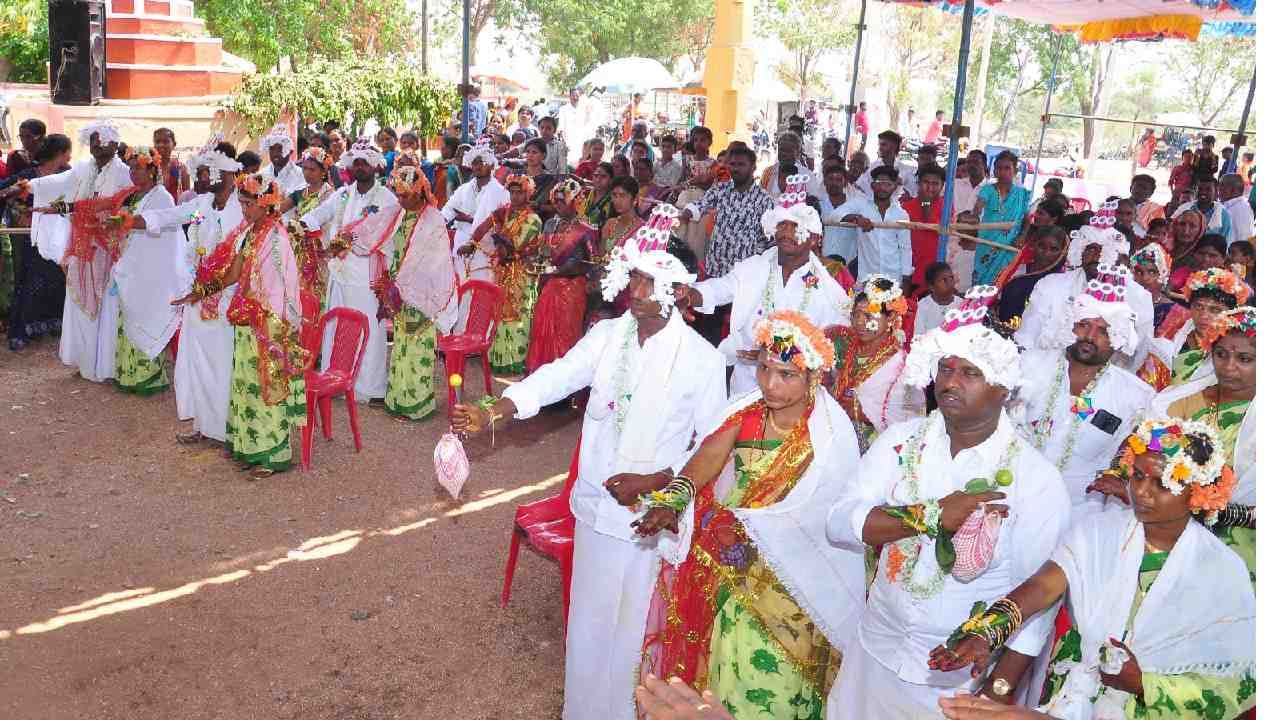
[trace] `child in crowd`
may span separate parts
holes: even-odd
[[[961,299],[956,292],[956,278],[951,266],[944,262],[935,262],[926,268],[924,278],[930,292],[919,300],[915,317],[913,337],[918,337],[941,325],[947,310],[958,306]]]

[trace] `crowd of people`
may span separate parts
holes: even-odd
[[[946,175],[929,143],[907,164],[898,132],[880,132],[874,160],[831,139],[809,148],[799,115],[777,139],[776,161],[761,169],[749,144],[735,140],[714,156],[711,129],[654,137],[638,116],[611,157],[595,132],[569,133],[556,116],[517,113],[520,136],[492,126],[474,140],[446,131],[437,156],[427,154],[428,135],[385,128],[373,138],[348,139],[336,124],[270,130],[251,151],[214,139],[180,163],[171,130],[155,129],[152,146],[127,146],[108,118],[86,125],[78,136],[90,157],[71,164],[72,140],[25,121],[0,192],[14,250],[10,349],[58,336],[58,357],[85,379],[146,395],[173,387],[178,417],[193,422],[178,443],[217,443],[256,480],[291,468],[294,429],[306,421],[304,375],[344,351],[323,313],[345,307],[362,315],[370,339],[354,380],[357,397],[410,421],[437,410],[437,338],[495,324],[487,365],[517,380],[500,395],[449,409],[452,430],[488,438],[552,405],[583,414],[571,505],[576,524],[566,644],[565,718],[916,718],[920,717],[1233,718],[1251,713],[1255,701],[1256,331],[1253,213],[1242,176],[1201,167],[1160,206],[1153,176],[1135,175],[1129,196],[1077,213],[1052,179],[1037,199],[1016,178],[1017,156],[973,151],[960,163],[951,215],[944,218]],[[497,287],[491,311],[459,289],[480,281]]]

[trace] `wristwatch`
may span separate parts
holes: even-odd
[[[1010,684],[1005,678],[996,678],[992,683],[991,687],[993,694],[1001,698],[1008,696],[1012,689]]]

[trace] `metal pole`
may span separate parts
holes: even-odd
[[[959,133],[963,112],[967,73],[968,57],[970,49],[973,19],[975,10],[974,0],[965,0],[962,24],[962,34],[957,67],[956,86],[950,135],[943,209],[941,220],[945,228],[950,225],[954,200],[954,183],[958,165],[959,143]],[[937,257],[940,262],[946,262],[948,234],[939,234]]]
[[[860,66],[860,57],[863,35],[866,27],[865,23],[867,0],[862,0],[859,20],[857,28],[858,34],[855,46],[855,51],[848,107],[846,113],[846,130],[844,140],[844,154],[846,158],[850,157],[850,141],[853,128],[853,117],[856,100],[856,90]]]
[[[462,107],[462,134],[461,143],[470,143],[470,129],[468,119],[468,111],[469,101],[468,94],[470,62],[469,63],[470,47],[471,0],[463,0],[463,24],[462,47],[462,86],[463,90]]]
[[[1034,195],[1035,189],[1038,182],[1039,166],[1050,113],[1052,97],[1056,87],[1056,78],[1066,35],[1060,35],[1058,40],[1046,95],[1044,114],[1042,118],[1042,126],[1037,148],[1036,157],[1031,188],[1031,195]]]
[[[1244,136],[1256,89],[1256,65],[1254,70],[1241,119],[1237,136],[1234,140],[1241,140]],[[1240,152],[1242,145],[1238,142],[1234,142],[1232,155],[1237,174],[1241,163]],[[1248,182],[1248,178],[1244,178],[1245,182]]]
[[[428,48],[429,26],[429,0],[421,0],[421,69],[424,75],[428,69]]]

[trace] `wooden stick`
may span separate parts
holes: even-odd
[[[20,228],[0,227],[0,235],[4,235],[31,234],[31,228]]]
[[[948,232],[950,236],[991,247],[1016,253],[1021,252],[1021,248],[978,237],[954,231]],[[923,229],[933,230],[939,226],[908,222],[886,222],[876,223],[872,222],[872,227],[878,229],[916,229],[915,226],[924,226]],[[823,223],[827,226],[860,229],[858,224],[838,222],[836,223]]]

